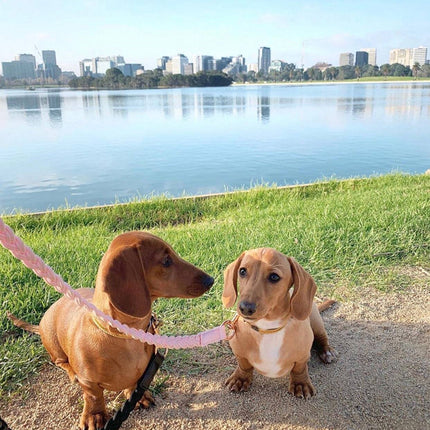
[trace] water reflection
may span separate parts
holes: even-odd
[[[406,115],[416,117],[429,115],[427,101],[429,85],[412,84],[394,85],[375,84],[300,86],[285,86],[237,87],[217,89],[185,89],[126,91],[67,91],[55,90],[19,91],[16,95],[9,91],[6,97],[7,110],[13,115],[23,115],[31,124],[43,121],[46,114],[52,127],[62,125],[64,105],[80,101],[83,110],[102,117],[115,116],[125,119],[132,111],[141,111],[161,114],[168,118],[211,117],[218,114],[227,115],[243,115],[254,110],[259,122],[268,123],[273,113],[284,108],[302,109],[309,104],[315,107],[320,105],[327,109],[333,105],[337,106],[337,112],[349,114],[358,117],[372,117],[376,108],[382,105],[387,115]]]
[[[348,113],[352,113],[353,116],[362,117],[371,117],[373,114],[373,110],[375,102],[375,99],[373,95],[373,87],[368,87],[364,85],[357,85],[351,86],[350,91],[350,97],[339,97],[337,100],[338,111]]]
[[[43,115],[47,112],[51,126],[56,127],[62,124],[62,100],[60,91],[56,90],[55,91],[28,93],[23,93],[19,95],[10,95],[6,96],[6,105],[11,114],[16,115],[22,115],[31,123],[37,123],[42,121]]]
[[[111,91],[35,90],[0,90],[0,212],[17,207],[32,210],[42,210],[63,205],[66,199],[71,205],[100,204],[152,193],[168,192],[172,195],[181,195],[184,190],[190,194],[222,191],[227,187],[249,186],[254,180],[287,184],[310,181],[334,175],[341,177],[387,172],[394,169],[410,172],[420,172],[428,169],[429,149],[425,138],[430,132],[430,85],[415,84],[379,84],[264,86],[237,86],[222,88]]]

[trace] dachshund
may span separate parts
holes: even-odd
[[[247,391],[252,383],[254,369],[262,375],[273,378],[283,377],[289,375],[289,392],[296,397],[308,398],[316,394],[308,373],[308,362],[313,341],[317,349],[320,359],[325,363],[330,363],[334,358],[334,352],[330,347],[322,319],[319,312],[330,306],[335,301],[327,301],[321,304],[319,310],[313,301],[316,285],[312,277],[293,259],[272,248],[259,248],[244,252],[226,268],[224,275],[224,287],[222,298],[224,306],[228,308],[232,307],[236,301],[239,289],[240,298],[237,305],[237,318],[234,336],[228,341],[239,365],[225,383],[232,392]]]
[[[128,399],[134,390],[138,380],[147,366],[155,347],[127,336],[101,321],[84,308],[78,306],[73,300],[63,297],[53,304],[45,313],[38,326],[27,323],[9,314],[10,319],[19,327],[40,335],[43,344],[55,364],[65,370],[72,382],[77,381],[83,390],[84,405],[79,425],[81,430],[95,430],[103,427],[109,417],[106,408],[103,394],[104,390],[123,391]],[[137,329],[153,332],[151,321],[151,309],[153,301],[161,297],[195,298],[208,291],[214,282],[213,278],[198,268],[180,258],[168,243],[150,233],[134,231],[119,235],[112,241],[99,266],[95,288],[83,288],[78,290],[81,295],[92,302],[101,311],[124,324]],[[147,390],[139,403],[142,407],[149,407],[154,400]]]

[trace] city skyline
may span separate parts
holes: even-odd
[[[220,58],[226,55],[244,55],[247,64],[258,62],[258,47],[270,46],[272,59],[280,59],[307,68],[320,61],[338,65],[340,52],[355,52],[366,46],[376,47],[378,54],[378,65],[388,63],[391,49],[430,46],[430,34],[427,30],[430,13],[430,3],[420,0],[411,0],[407,7],[387,1],[375,2],[364,0],[358,4],[348,1],[330,1],[326,2],[308,1],[301,5],[293,2],[275,0],[268,6],[250,1],[229,2],[221,0],[211,6],[210,14],[198,1],[182,1],[180,6],[175,2],[167,0],[156,5],[148,1],[130,1],[121,6],[112,1],[78,0],[72,4],[49,1],[37,2],[18,0],[11,2],[3,0],[0,4],[0,39],[9,41],[0,47],[0,61],[9,61],[19,54],[34,54],[38,63],[37,50],[55,50],[57,54],[57,63],[64,71],[73,71],[79,76],[79,63],[82,59],[100,56],[122,55],[131,63],[142,63],[146,70],[155,68],[158,57],[183,53],[189,58],[201,55],[209,55]]]

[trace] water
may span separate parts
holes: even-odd
[[[16,209],[27,211],[39,211],[66,206],[108,204],[154,193],[171,195],[212,193],[266,182],[280,185],[303,183],[334,176],[339,178],[386,173],[395,170],[412,173],[421,173],[430,168],[430,83],[384,83],[288,86],[243,86],[223,88],[112,91],[28,90],[0,90],[0,213],[11,213]]]

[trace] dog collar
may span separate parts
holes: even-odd
[[[133,339],[132,337],[119,331],[115,329],[115,331],[111,331],[105,327],[100,319],[98,319],[96,315],[92,315],[92,320],[95,326],[99,329],[106,334],[116,338],[129,339]],[[156,318],[155,314],[152,314],[149,322],[145,332],[148,332],[152,328],[155,333],[158,333],[158,328],[162,323]]]
[[[259,328],[258,326],[253,325],[247,321],[242,317],[241,316],[242,321],[249,325],[253,330],[259,333],[264,334],[272,334],[278,332],[283,329],[286,325],[286,322],[285,324],[281,326],[276,328],[266,329]]]

